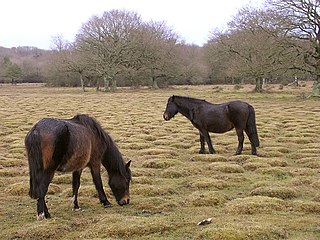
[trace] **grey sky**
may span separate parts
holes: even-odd
[[[106,11],[114,9],[123,9],[135,11],[140,15],[145,22],[149,20],[164,21],[188,43],[192,43],[201,45],[207,41],[210,31],[214,29],[223,27],[238,11],[242,7],[249,5],[257,6],[262,4],[265,0],[160,0],[64,0],[2,0],[0,6],[0,46],[4,47],[33,46],[44,49],[50,49],[52,42],[52,36],[61,35],[69,41],[73,41],[82,24],[88,21],[91,16],[95,15],[99,15]]]

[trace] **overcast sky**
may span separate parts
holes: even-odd
[[[226,25],[238,11],[242,7],[250,5],[253,6],[260,6],[265,0],[53,0],[2,0],[0,4],[0,46],[9,48],[21,46],[32,46],[44,49],[51,49],[53,36],[62,35],[64,39],[72,42],[82,24],[87,22],[91,16],[96,15],[100,16],[104,11],[108,11],[113,9],[128,10],[134,11],[141,15],[142,19],[145,21],[151,20],[164,21],[187,43],[201,45],[207,42],[210,31],[216,28],[220,28]]]

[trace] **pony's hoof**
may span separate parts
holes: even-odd
[[[79,208],[73,208],[72,210],[76,212],[84,211],[81,209],[83,208],[77,207]]]
[[[104,208],[111,208],[112,206],[112,204],[110,203],[108,204],[104,204]]]
[[[37,220],[40,221],[46,219],[45,214],[43,211],[41,214],[40,212],[37,216]]]
[[[112,205],[108,200],[106,201],[101,202],[104,208],[111,208],[112,206]]]

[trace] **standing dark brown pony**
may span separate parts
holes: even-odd
[[[210,137],[209,132],[218,133],[224,133],[235,128],[238,138],[239,143],[235,155],[241,154],[243,148],[244,136],[243,131],[245,131],[249,138],[251,145],[252,155],[257,155],[256,149],[259,145],[259,140],[256,127],[255,114],[254,108],[247,103],[240,101],[235,101],[219,104],[213,104],[204,100],[179,96],[171,96],[168,100],[166,108],[163,116],[166,121],[170,120],[173,117],[179,112],[180,113],[190,120],[194,127],[198,128],[200,135],[200,143],[201,147],[199,153],[205,153],[205,140],[207,143],[210,153],[215,153]]]
[[[73,206],[75,210],[80,210],[77,197],[80,184],[80,177],[83,170],[86,166],[90,168],[94,183],[97,190],[101,204],[105,207],[111,206],[107,198],[103,188],[100,172],[101,163],[105,167],[108,173],[109,179],[108,183],[119,205],[124,205],[129,203],[129,184],[131,179],[130,160],[126,165],[123,160],[122,156],[117,147],[109,135],[104,131],[99,123],[93,118],[86,115],[77,115],[70,119],[66,119],[44,118],[34,125],[25,138],[25,144],[29,163],[30,185],[29,196],[37,200],[37,219],[51,218],[45,202],[45,196],[48,190],[48,187],[54,175],[55,171],[72,172]]]

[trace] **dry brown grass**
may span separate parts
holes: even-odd
[[[252,93],[253,86],[247,85],[240,88],[228,86],[179,86],[164,90],[119,90],[115,93],[97,93],[93,90],[83,93],[77,88],[48,88],[37,85],[0,85],[0,239],[206,239],[319,239],[320,189],[319,137],[320,133],[320,100],[305,98],[312,87],[308,82],[305,88],[270,86],[267,93],[259,94]],[[28,167],[24,149],[24,137],[35,122],[44,117],[69,118],[78,113],[86,113],[96,118],[115,140],[126,160],[132,159],[133,181],[131,187],[131,203],[123,208],[117,205],[107,184],[107,172],[102,168],[102,176],[107,194],[114,206],[108,210],[101,207],[88,170],[82,175],[79,200],[84,212],[73,212],[71,208],[71,174],[56,173],[47,196],[47,203],[53,218],[39,222],[35,220],[36,202],[27,195],[29,186]],[[250,155],[250,145],[246,137],[243,155],[233,156],[237,146],[237,139],[234,131],[223,134],[211,134],[217,155],[198,155],[199,141],[198,131],[180,114],[167,123],[161,118],[168,97],[173,94],[203,98],[216,103],[237,99],[249,102],[256,108],[257,125],[261,143],[257,156]],[[210,217],[214,220],[212,224],[197,227],[197,222]]]

